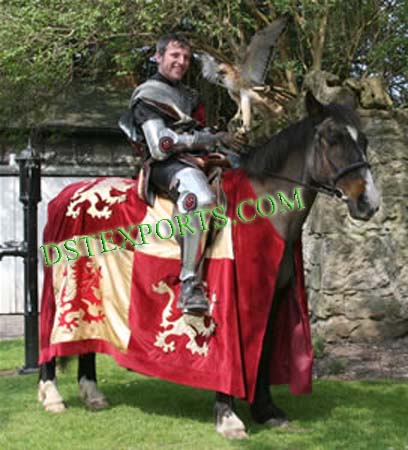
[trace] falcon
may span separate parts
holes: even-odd
[[[231,97],[237,104],[238,110],[233,120],[238,119],[242,114],[243,132],[249,132],[251,123],[251,104],[269,109],[271,108],[270,104],[265,97],[259,94],[268,92],[268,87],[264,85],[265,79],[271,58],[276,42],[286,27],[289,17],[285,15],[277,19],[263,29],[259,31],[253,36],[244,56],[242,63],[234,65],[223,62],[219,62],[213,57],[206,53],[200,55],[203,77],[215,84],[225,87]]]

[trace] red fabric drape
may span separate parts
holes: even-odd
[[[52,280],[55,266],[46,268],[42,302],[40,331],[41,347],[40,364],[52,357],[84,353],[92,351],[111,354],[120,365],[141,373],[192,386],[224,392],[251,401],[254,395],[256,376],[268,315],[271,309],[277,275],[285,244],[268,220],[259,218],[250,223],[236,222],[232,227],[234,258],[223,257],[206,261],[206,278],[215,329],[209,336],[196,336],[193,340],[184,332],[174,332],[165,342],[174,341],[174,350],[157,345],[159,333],[179,325],[180,314],[174,302],[167,317],[167,325],[163,326],[165,307],[169,305],[169,291],[177,298],[179,287],[177,280],[180,269],[180,260],[160,257],[134,250],[128,317],[130,336],[127,349],[120,349],[109,341],[101,338],[72,341],[53,341],[51,337],[58,324]],[[271,384],[289,383],[293,394],[303,394],[311,391],[311,373],[313,356],[304,285],[301,246],[300,241],[295,248],[296,280],[296,296],[288,292],[282,304],[274,329],[273,355],[271,359]],[[44,242],[58,243],[76,236],[82,236],[143,222],[147,210],[146,206],[136,195],[135,182],[128,180],[133,188],[126,190],[126,202],[110,205],[113,213],[109,219],[92,219],[84,211],[88,200],[83,201],[80,215],[74,219],[65,215],[69,201],[84,182],[66,188],[49,206],[49,219],[44,235]],[[256,196],[244,172],[233,169],[224,174],[223,186],[228,198],[228,216],[234,221],[237,205],[242,201]],[[169,288],[166,294],[155,289],[162,280]],[[196,343],[203,353],[194,352],[188,347],[190,341]],[[252,216],[250,204],[244,208],[245,216]],[[208,326],[211,321],[208,317],[204,325]],[[79,326],[90,325],[80,321]],[[202,351],[206,344],[207,352]]]

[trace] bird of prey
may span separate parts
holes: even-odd
[[[204,78],[215,84],[221,85],[227,89],[230,96],[237,104],[238,110],[233,120],[239,118],[242,113],[243,132],[249,131],[251,122],[251,103],[257,106],[270,109],[270,105],[260,93],[268,91],[264,84],[268,68],[276,42],[286,27],[289,17],[285,15],[277,19],[263,29],[259,31],[253,36],[245,54],[243,61],[239,64],[233,65],[217,61],[210,55],[206,53],[201,54],[202,71]]]

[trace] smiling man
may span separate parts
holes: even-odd
[[[204,158],[216,148],[216,144],[220,142],[226,146],[238,149],[243,142],[241,137],[224,132],[214,133],[202,127],[203,111],[201,106],[201,117],[196,116],[200,109],[197,92],[184,85],[181,81],[189,68],[192,52],[190,43],[184,35],[176,33],[163,36],[158,40],[156,48],[157,73],[144,83],[136,88],[132,95],[130,104],[134,124],[144,136],[144,187],[143,191],[145,200],[152,205],[154,193],[165,194],[175,202],[179,214],[187,214],[201,210],[210,210],[214,205],[215,198],[204,173],[200,167],[199,158]],[[203,231],[197,214],[190,223],[195,232],[184,235],[181,244],[182,264],[180,276],[181,288],[177,305],[185,314],[202,315],[208,311],[209,306],[201,275],[202,251],[201,239]]]
[[[190,65],[191,53],[191,49],[182,42],[172,40],[169,42],[164,49],[158,47],[156,56],[156,60],[158,64],[158,72],[168,80],[174,83],[182,80]]]

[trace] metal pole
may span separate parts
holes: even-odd
[[[23,151],[20,156],[16,159],[20,165],[20,200],[23,204],[24,212],[24,241],[27,253],[24,259],[24,313],[25,347],[25,366],[19,370],[21,374],[36,372],[38,368],[39,345],[38,338],[38,265],[37,248],[38,244],[37,239],[37,205],[41,200],[41,160],[29,143],[28,148]]]

